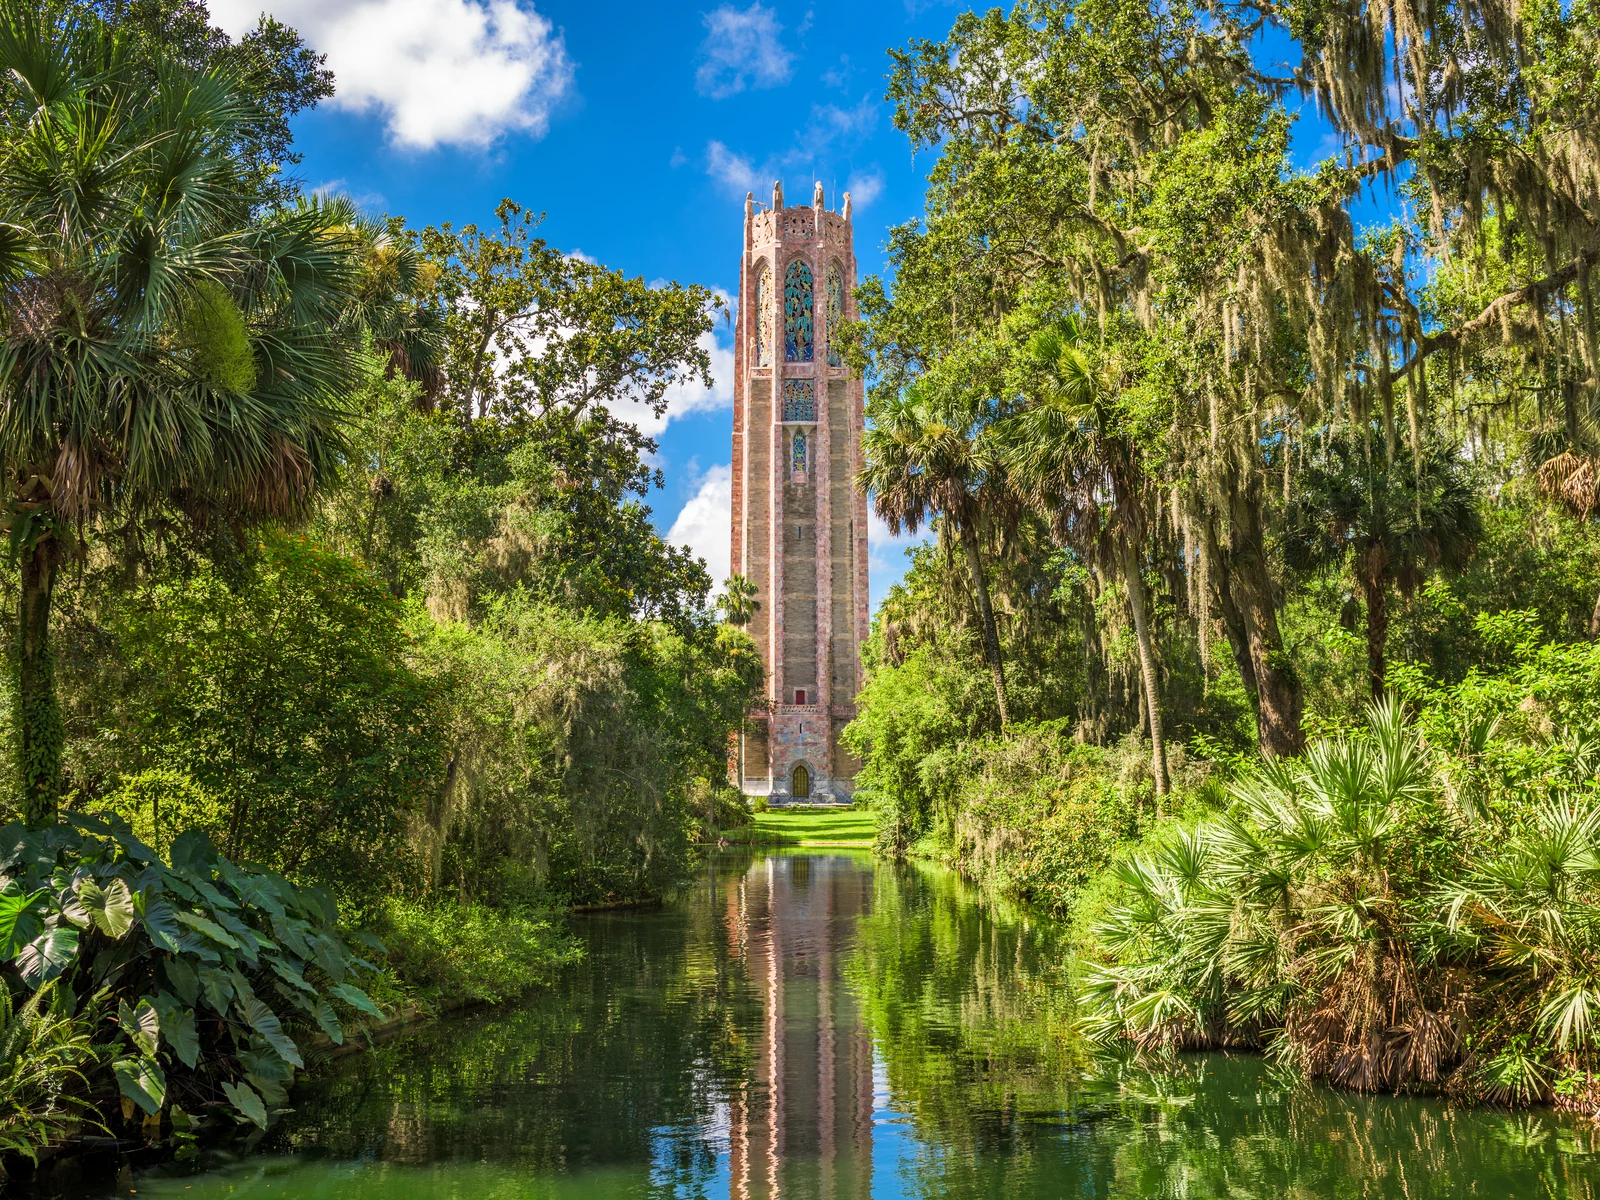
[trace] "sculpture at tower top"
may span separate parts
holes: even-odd
[[[781,180],[776,180],[773,186],[773,212],[781,212],[784,207],[783,189]]]
[[[754,208],[753,192],[747,192],[745,204],[745,215],[747,220],[752,216]]]
[[[850,221],[852,212],[852,202],[850,193],[847,190],[843,195],[841,214],[845,221]]]
[[[820,211],[824,208],[824,190],[820,180],[814,182],[813,208]]]

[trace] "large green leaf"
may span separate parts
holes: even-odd
[[[200,1047],[196,1015],[192,1008],[179,1003],[175,998],[165,992],[158,997],[157,1004],[161,1033],[181,1062],[192,1069],[198,1062]]]
[[[78,903],[92,925],[112,938],[121,938],[131,927],[136,916],[133,895],[125,882],[119,877],[103,890],[91,879],[80,880],[76,892]]]
[[[133,1058],[119,1059],[113,1063],[113,1070],[122,1094],[148,1114],[154,1115],[160,1112],[166,1095],[166,1081],[159,1063],[152,1058],[145,1057]]]
[[[48,892],[42,889],[28,895],[16,880],[10,880],[0,892],[0,960],[8,961],[16,957],[21,950],[39,936],[43,928],[43,919],[40,912]]]
[[[340,984],[330,985],[327,990],[332,994],[358,1010],[381,1020],[383,1015],[382,1011],[363,990],[350,984]]]
[[[175,909],[153,888],[146,887],[139,890],[134,897],[136,910],[145,927],[147,935],[154,946],[177,955],[182,949]]]
[[[314,1015],[317,1024],[335,1045],[342,1045],[344,1038],[342,1026],[332,1006],[325,1000],[319,1000],[316,1005]]]
[[[197,1003],[200,993],[200,982],[193,966],[181,957],[171,957],[163,960],[162,967],[167,980],[184,1003],[192,1007]]]
[[[247,1084],[235,1084],[224,1081],[222,1085],[222,1089],[229,1102],[239,1113],[262,1129],[267,1127],[267,1114],[265,1106],[258,1094]]]
[[[29,987],[36,988],[57,978],[73,963],[78,951],[79,931],[70,925],[63,924],[46,931],[22,949],[15,959],[20,977]]]
[[[176,916],[178,920],[218,944],[236,950],[240,948],[238,941],[231,935],[214,922],[198,914],[178,909]]]
[[[169,857],[174,870],[184,872],[209,871],[218,858],[218,853],[209,836],[203,830],[191,829],[183,832],[172,840]]]
[[[153,1056],[158,1048],[161,1034],[161,1026],[158,1012],[148,997],[141,997],[136,1008],[130,1008],[126,1000],[119,1001],[118,1018],[119,1025],[144,1055]]]
[[[224,1016],[228,1014],[234,991],[229,973],[214,967],[202,966],[197,973],[205,1001],[218,1013]]]
[[[238,1006],[241,1015],[248,1025],[264,1039],[285,1061],[296,1067],[304,1067],[303,1060],[295,1043],[284,1031],[276,1014],[262,1001],[252,993],[242,993],[239,998]]]
[[[316,994],[316,989],[305,980],[301,971],[289,963],[277,958],[269,958],[267,961],[278,976],[295,987],[307,993]]]

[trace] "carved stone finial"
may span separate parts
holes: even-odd
[[[852,202],[850,194],[847,190],[843,195],[843,200],[841,213],[844,221],[850,221],[852,213]]]
[[[754,210],[753,192],[747,192],[745,203],[745,216],[747,221],[752,217]]]
[[[820,211],[824,208],[824,190],[820,180],[814,182],[813,208]]]
[[[776,180],[773,186],[773,212],[781,212],[784,207],[783,189],[781,180]]]

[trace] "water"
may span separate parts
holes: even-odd
[[[1193,1056],[1173,1076],[1096,1066],[1067,1035],[1063,951],[1053,927],[987,905],[948,873],[877,866],[864,856],[785,854],[717,860],[691,894],[662,912],[598,914],[577,919],[590,951],[586,964],[525,1006],[441,1025],[342,1064],[337,1073],[298,1090],[296,1115],[258,1152],[187,1173],[170,1166],[122,1182],[144,1198],[342,1200],[530,1200],[695,1197],[941,1197],[1315,1198],[1600,1197],[1600,1151],[1586,1127],[1556,1115],[1457,1110],[1437,1101],[1358,1097],[1290,1083],[1252,1056]]]

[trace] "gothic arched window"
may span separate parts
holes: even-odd
[[[837,331],[843,320],[843,290],[842,273],[837,263],[829,263],[826,277],[826,316],[827,362],[829,366],[840,367],[844,366],[841,354],[837,348]]]
[[[772,305],[772,284],[770,268],[764,263],[759,270],[756,286],[756,366],[769,367],[773,365],[774,327],[774,317]]]
[[[808,439],[805,429],[796,429],[793,434],[792,441],[792,456],[791,471],[798,474],[804,474],[807,469],[808,447]]]
[[[813,360],[814,327],[813,322],[813,273],[803,260],[796,259],[787,268],[784,285],[785,349],[785,362],[809,362]]]

